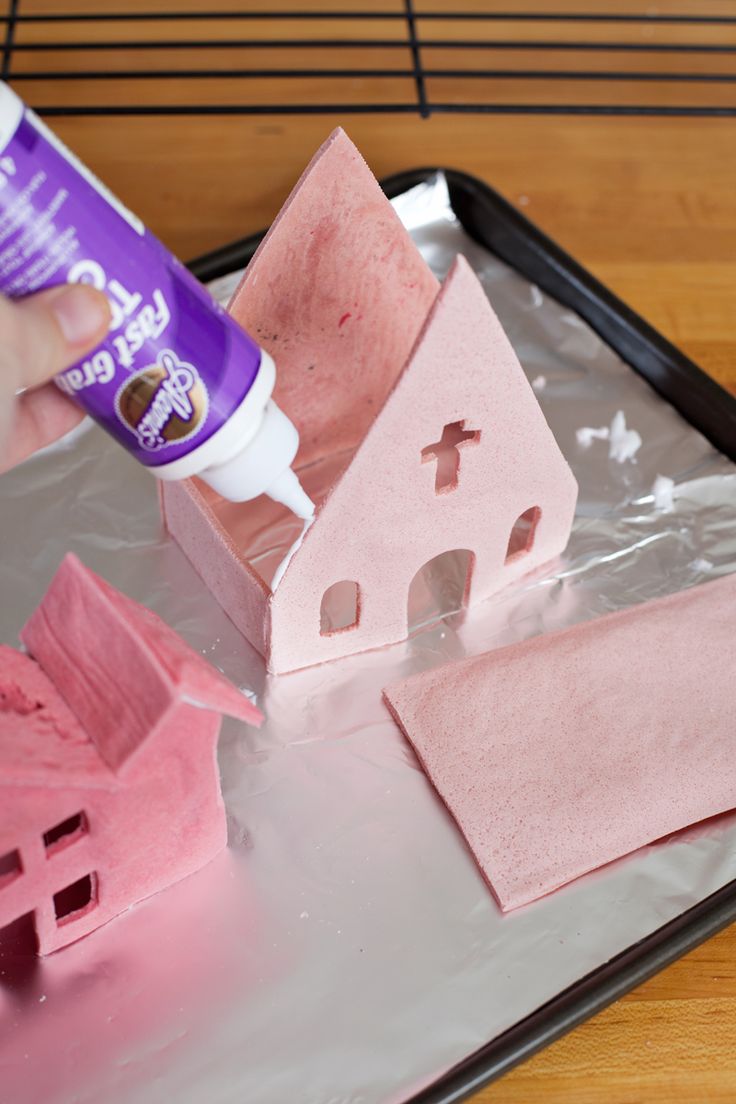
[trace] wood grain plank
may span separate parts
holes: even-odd
[[[736,980],[733,963],[736,958],[736,931],[732,928],[720,934],[588,1022],[474,1097],[474,1104],[648,1104],[667,1101],[671,1104],[733,1104],[736,1081],[736,1049],[733,1044],[736,1015]]]

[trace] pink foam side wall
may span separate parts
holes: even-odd
[[[269,658],[270,626],[269,608],[270,590],[241,553],[225,527],[221,523],[193,479],[176,483],[164,483],[161,488],[162,511],[167,531],[177,542],[226,614],[262,656]],[[247,503],[241,508],[248,509]]]
[[[2,890],[0,897],[0,928],[33,910],[40,951],[44,955],[84,936],[134,904],[197,870],[226,846],[226,826],[215,755],[220,719],[215,713],[182,704],[169,712],[151,745],[143,749],[124,783],[111,790],[94,790],[69,783],[65,789],[28,786],[0,786],[3,816],[0,832],[0,855],[19,848],[23,863],[23,872]],[[53,895],[88,874],[95,874],[96,903],[59,924],[54,916]],[[51,854],[44,851],[43,833],[79,811],[84,813],[90,829]]]
[[[596,868],[685,827],[736,807],[736,770],[733,753],[736,694],[732,668],[736,573],[675,595],[416,676],[385,690],[386,700],[464,836],[503,910],[529,903]]]
[[[177,1061],[185,1063],[190,1055],[192,1032],[202,1028],[203,1015],[214,1022],[247,993],[287,974],[288,950],[274,950],[261,929],[269,920],[261,915],[251,889],[233,870],[237,860],[225,852],[194,878],[183,881],[143,909],[120,918],[120,929],[111,941],[105,931],[43,961],[21,992],[0,985],[0,1063],[3,1097],[14,1104],[45,1104],[78,1098],[82,1084],[88,1100],[109,1104],[112,1094],[139,1101],[143,1082],[151,1084]],[[234,957],[231,948],[241,942],[243,953]],[[182,969],[182,948],[186,948],[186,969]]]

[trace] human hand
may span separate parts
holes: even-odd
[[[83,418],[83,411],[73,403],[49,380],[82,357],[104,338],[110,324],[110,309],[105,294],[86,284],[68,285],[64,284],[15,301],[0,296],[0,471],[10,468],[40,448],[53,442],[67,432]]]

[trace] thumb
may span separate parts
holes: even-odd
[[[109,304],[103,293],[85,284],[65,285],[42,291],[17,301],[0,298],[0,373],[15,389],[36,387],[75,362],[99,343],[107,333],[111,317]]]

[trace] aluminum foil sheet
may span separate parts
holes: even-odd
[[[467,237],[454,218],[442,177],[401,196],[395,203],[433,269],[443,277],[457,251],[464,252],[482,279],[581,485],[578,516],[566,558],[549,576],[527,582],[462,616],[427,625],[404,645],[272,679],[161,528],[154,479],[90,424],[0,479],[0,640],[13,643],[67,549],[163,617],[239,686],[251,689],[269,719],[260,732],[226,722],[220,744],[220,762],[230,826],[230,849],[209,867],[50,958],[10,988],[0,988],[0,1101],[4,1104],[235,1104],[366,1104],[401,1101],[599,965],[736,877],[736,817],[729,815],[656,843],[506,917],[499,912],[461,837],[381,703],[380,688],[410,673],[652,598],[736,569],[736,469],[615,356],[580,319],[512,272]],[[609,430],[620,410],[633,455],[622,461]]]

